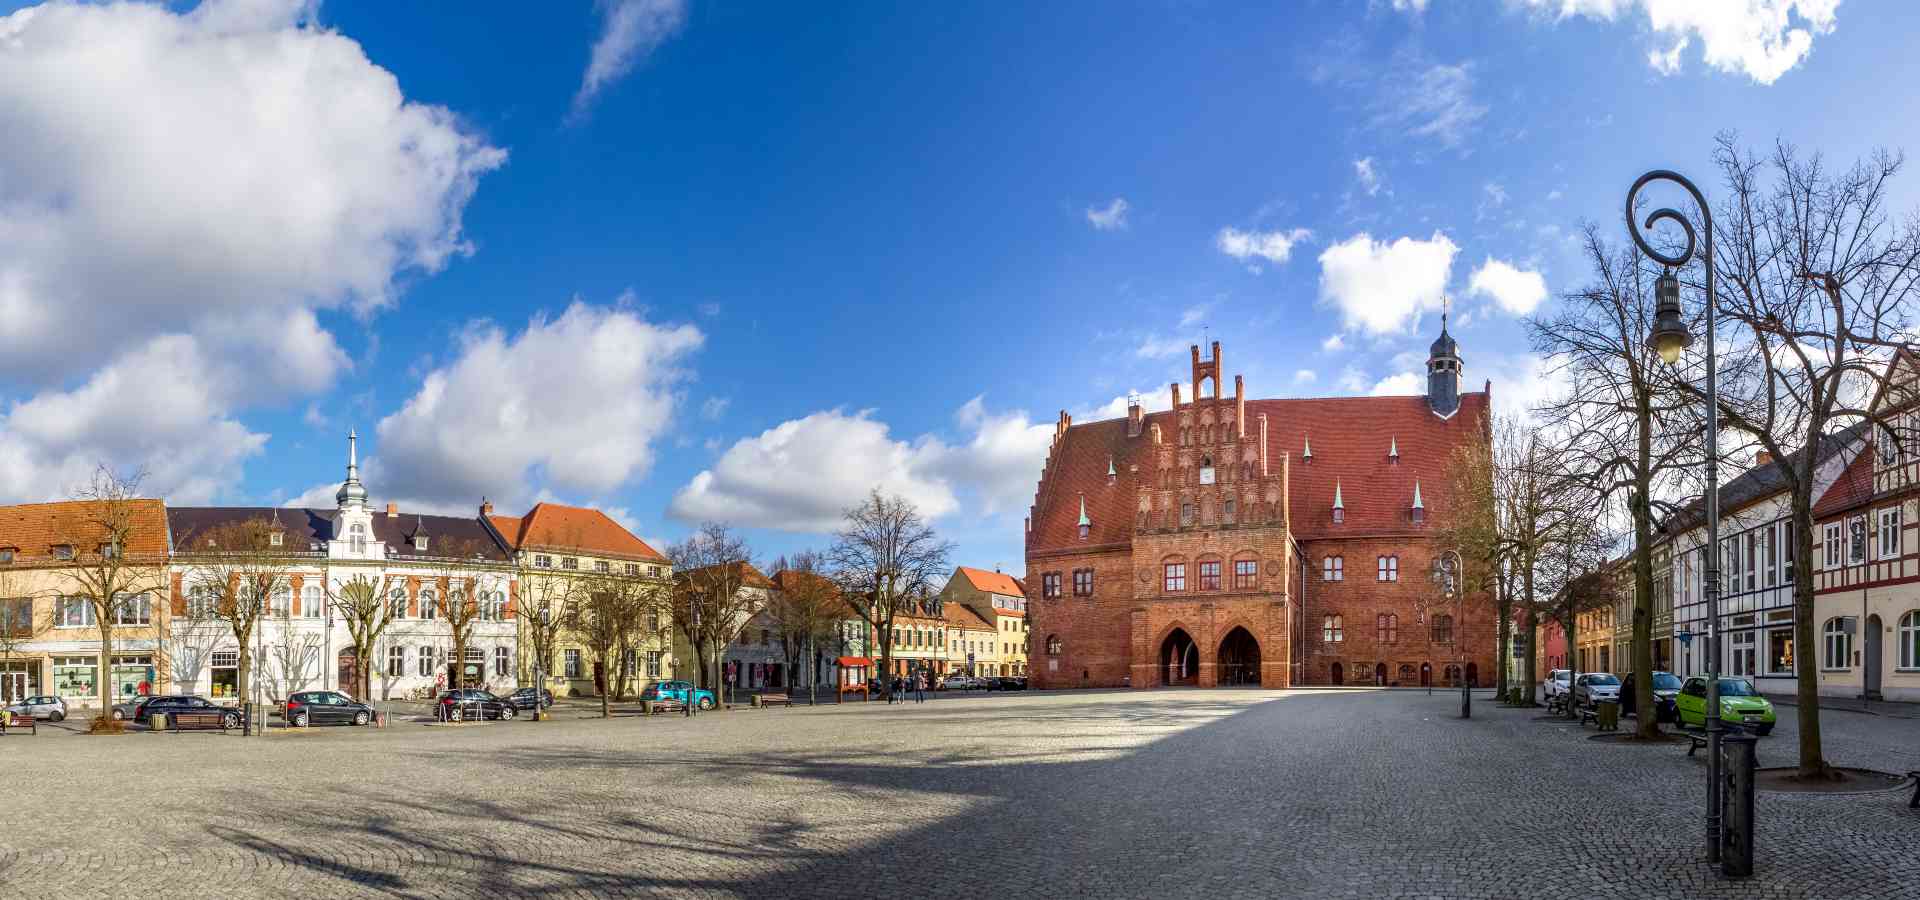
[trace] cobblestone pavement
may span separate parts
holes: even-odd
[[[1679,747],[1612,746],[1585,740],[1590,731],[1479,701],[1472,721],[1456,719],[1457,694],[1420,692],[1183,690],[944,697],[924,704],[742,710],[700,716],[322,730],[247,739],[211,734],[86,737],[58,729],[0,739],[9,808],[0,820],[0,897],[582,897],[595,896],[964,897],[1912,897],[1920,823],[1903,790],[1845,797],[1762,794],[1757,878],[1721,884],[1699,857],[1703,764]],[[1897,771],[1920,768],[1920,722],[1836,713],[1826,723],[1834,762]],[[1763,765],[1792,762],[1791,717],[1762,746]]]

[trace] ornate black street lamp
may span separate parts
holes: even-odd
[[[1680,317],[1679,282],[1673,271],[1685,265],[1696,255],[1695,229],[1686,217],[1672,208],[1660,208],[1647,215],[1643,226],[1636,222],[1636,197],[1641,188],[1654,181],[1669,181],[1690,193],[1702,220],[1706,300],[1704,308],[1706,424],[1705,442],[1707,537],[1704,569],[1706,612],[1707,713],[1705,722],[1709,740],[1707,833],[1709,862],[1721,862],[1722,796],[1722,726],[1719,691],[1720,637],[1719,633],[1720,563],[1719,535],[1717,362],[1715,348],[1715,262],[1711,211],[1701,191],[1684,176],[1669,170],[1653,170],[1643,175],[1631,186],[1626,199],[1626,217],[1632,239],[1642,253],[1665,267],[1655,286],[1655,321],[1647,342],[1667,365],[1675,364],[1692,339]],[[1662,219],[1677,223],[1686,237],[1680,253],[1668,255],[1650,246],[1641,233],[1641,227],[1652,228]]]

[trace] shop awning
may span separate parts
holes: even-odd
[[[872,666],[872,660],[868,658],[844,656],[836,659],[836,665],[843,668],[864,667]]]

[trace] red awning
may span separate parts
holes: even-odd
[[[860,667],[872,666],[872,660],[868,658],[858,657],[839,657],[836,661],[836,665],[843,668]]]

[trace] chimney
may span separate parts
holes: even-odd
[[[386,505],[386,514],[388,518],[397,518],[397,506],[395,502],[389,501]]]
[[[1242,376],[1236,373],[1235,380],[1235,425],[1237,438],[1244,439],[1246,435],[1245,420],[1245,408],[1244,385]]]
[[[1130,392],[1128,396],[1128,405],[1127,410],[1128,420],[1127,433],[1129,438],[1136,438],[1140,435],[1144,421],[1144,411],[1138,395]]]
[[[490,516],[493,511],[493,506],[487,498],[483,497],[482,501],[479,508],[479,512],[482,517]]]
[[[1756,468],[1768,465],[1773,462],[1773,455],[1768,451],[1764,450],[1760,450],[1756,452],[1754,459],[1754,467]]]
[[[1181,389],[1178,381],[1171,383],[1172,409],[1177,410],[1181,404]]]

